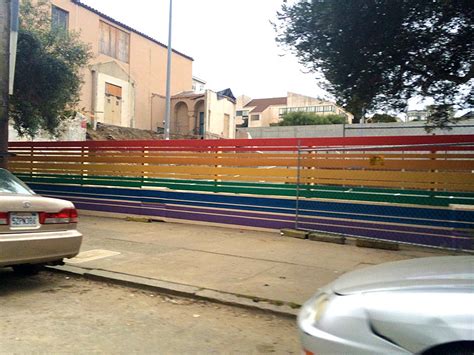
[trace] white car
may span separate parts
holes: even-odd
[[[395,353],[408,354],[474,354],[474,256],[449,256],[424,258],[388,263],[366,268],[348,273],[322,289],[302,307],[298,319],[299,332],[305,354],[391,354]]]
[[[12,267],[15,271],[23,273],[35,273],[41,265],[49,264],[53,265],[62,264],[64,258],[72,258],[79,253],[83,235],[76,230],[78,218],[77,210],[71,202],[59,199],[47,198],[36,194],[18,179],[6,170],[0,168],[0,267]]]

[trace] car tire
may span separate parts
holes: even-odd
[[[16,265],[12,266],[14,272],[19,275],[24,276],[30,276],[38,274],[38,272],[42,270],[42,265],[34,264],[19,264],[21,265]]]
[[[425,355],[439,355],[443,354],[464,355],[474,355],[474,342],[466,341],[462,341],[460,342],[450,343],[437,346],[422,353]]]

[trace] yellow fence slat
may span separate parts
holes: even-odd
[[[333,160],[303,160],[300,166],[304,167],[349,169],[359,168],[357,169],[383,170],[465,170],[474,170],[474,160],[459,161],[437,160],[390,160],[386,159],[382,160],[373,160],[370,158],[365,160],[360,159],[342,160],[343,159]]]
[[[464,184],[474,183],[473,179],[474,175],[470,173],[430,172],[412,172],[408,171],[404,172],[394,171],[381,171],[359,170],[342,170],[319,169],[315,170],[301,170],[301,177],[312,178],[323,178],[359,180],[364,181],[370,180],[379,181],[433,182],[436,183],[438,182]]]
[[[297,159],[265,159],[235,158],[219,158],[206,156],[195,158],[176,158],[150,157],[143,154],[139,156],[127,157],[98,157],[82,156],[58,157],[53,158],[55,162],[80,163],[139,164],[151,164],[196,165],[216,165],[256,167],[261,166],[280,166],[297,167],[298,163]],[[405,160],[383,159],[379,160],[370,158],[364,159],[311,159],[306,157],[301,159],[300,166],[304,168],[325,168],[352,169],[357,168],[361,169],[378,170],[460,170],[470,171],[474,170],[474,160]],[[18,156],[11,159],[12,162],[23,162],[32,161],[31,156]],[[35,156],[34,162],[47,162],[51,161],[51,156]]]
[[[188,174],[208,174],[231,175],[261,176],[292,177],[297,175],[296,169],[267,169],[245,168],[208,167],[194,166],[180,166],[136,165],[124,164],[120,165],[116,164],[96,164],[84,165],[75,163],[67,164],[51,164],[35,163],[34,168],[40,171],[52,170],[75,171],[83,171],[88,174],[93,174],[117,171],[126,173],[131,171],[148,173],[149,172],[177,173]],[[12,169],[21,168],[30,168],[29,164],[12,162],[10,165]]]

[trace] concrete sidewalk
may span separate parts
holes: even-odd
[[[164,290],[169,289],[185,295],[189,293],[204,299],[214,299],[233,303],[239,299],[245,305],[259,307],[279,307],[281,313],[296,313],[296,308],[306,300],[320,287],[348,271],[384,262],[417,257],[438,255],[442,252],[410,248],[394,251],[360,248],[350,245],[340,245],[283,237],[275,232],[263,232],[196,225],[154,222],[149,223],[126,221],[121,219],[81,216],[79,229],[84,235],[81,255],[68,261],[66,266],[56,268],[104,279],[120,279],[126,283],[139,284]]]

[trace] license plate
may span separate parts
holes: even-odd
[[[38,213],[10,213],[10,226],[12,229],[31,228],[35,228],[39,226],[39,220]]]

